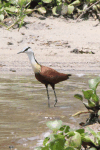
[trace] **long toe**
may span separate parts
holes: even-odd
[[[55,108],[57,102],[55,102],[54,105]]]
[[[56,100],[54,104],[54,108],[56,106],[57,100]]]

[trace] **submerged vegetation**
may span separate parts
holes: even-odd
[[[83,0],[85,1],[79,0],[0,0],[0,24],[6,26],[3,21],[5,19],[11,17],[13,22],[14,23],[10,25],[12,26],[7,27],[8,29],[12,27],[16,24],[18,24],[20,28],[24,23],[24,21],[23,20],[25,16],[34,12],[35,11],[40,13],[43,15],[51,15],[58,16],[62,15],[66,17],[68,17],[79,20],[82,17],[89,18],[87,17],[92,16],[96,19],[99,19],[100,17],[100,0]]]

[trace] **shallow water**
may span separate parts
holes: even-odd
[[[53,91],[49,85],[50,103],[51,108],[48,108],[47,95],[45,88],[45,86],[40,83],[36,80],[34,76],[30,76],[8,75],[0,75],[0,150],[5,150],[9,149],[16,150],[29,150],[34,149],[34,146],[41,144],[42,140],[44,136],[49,134],[49,130],[46,126],[46,122],[50,120],[60,119],[61,120],[66,123],[70,123],[76,125],[74,126],[78,126],[79,122],[86,120],[87,116],[86,114],[79,118],[77,117],[72,117],[72,114],[82,110],[86,110],[82,103],[78,100],[74,98],[74,94],[79,93],[81,94],[82,89],[86,89],[89,88],[88,85],[88,80],[97,76],[98,75],[91,75],[77,74],[72,76],[69,80],[62,82],[56,85],[56,93],[58,98],[58,102],[56,106],[57,107],[53,107],[54,103],[54,95]],[[99,88],[98,91],[100,91]]]

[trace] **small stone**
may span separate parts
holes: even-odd
[[[8,42],[7,45],[13,45],[13,43],[12,42]]]
[[[7,66],[5,65],[4,65],[0,64],[0,67]]]
[[[25,35],[25,33],[20,33],[23,35]]]
[[[18,41],[16,42],[18,43],[22,43],[24,41],[22,40]]]
[[[11,149],[15,147],[12,145],[9,146],[10,150]]]
[[[15,72],[17,71],[13,69],[9,69],[11,70],[10,71]]]

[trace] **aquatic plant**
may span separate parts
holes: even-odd
[[[9,29],[15,25],[16,24],[20,25],[19,26],[19,28],[23,25],[24,21],[23,20],[25,16],[29,13],[31,12],[28,11],[28,7],[31,1],[32,0],[17,0],[19,1],[13,0],[9,0],[3,1],[5,0],[0,0],[0,22],[1,20],[0,24],[6,26],[7,28],[8,29]],[[5,25],[2,21],[6,18],[10,18],[8,17],[12,17],[12,21],[13,23],[9,27]]]
[[[42,15],[49,14],[51,15],[52,14],[57,17],[61,15],[68,17],[70,17],[78,20],[83,17],[87,18],[90,16],[94,17],[94,19],[100,19],[100,0],[83,0],[85,1],[79,0],[0,0],[0,24],[7,27],[8,30],[16,24],[18,24],[19,29],[24,23],[24,17],[29,14],[34,13],[32,12],[36,11],[42,14]],[[3,20],[6,18],[8,18],[11,17],[13,22],[8,28],[8,26],[4,24]]]
[[[93,141],[91,138],[90,136],[89,138],[89,134],[87,131],[86,133],[84,129],[71,129],[70,126],[64,125],[62,125],[62,121],[60,120],[54,120],[56,121],[51,121],[47,122],[47,127],[52,130],[52,132],[49,136],[45,138],[43,142],[43,146],[39,147],[36,147],[35,150],[81,150],[82,146],[85,148],[89,147],[88,148],[88,150],[96,150],[100,148],[100,132],[96,133],[90,128],[88,126],[87,130],[93,135],[94,139]]]
[[[81,112],[81,111],[73,115],[74,116],[79,115],[83,113],[90,113],[90,116],[87,120],[85,125],[90,124],[92,124],[96,122],[100,122],[99,117],[100,103],[100,99],[98,95],[97,94],[96,90],[100,82],[100,77],[97,77],[97,78],[89,80],[88,82],[89,84],[89,88],[91,89],[86,90],[82,90],[83,95],[79,94],[75,94],[74,97],[82,101],[82,102],[87,109],[88,110],[87,112],[85,111]],[[86,100],[87,102],[84,101]]]
[[[67,15],[67,16],[71,15],[78,20],[85,14],[87,14],[88,17],[88,11],[90,15],[91,13],[93,17],[94,15],[95,20],[97,17],[99,20],[100,8],[100,0],[99,1],[97,0],[83,0],[85,1],[79,0],[40,0],[38,3],[37,8],[39,9],[37,9],[41,14],[45,14],[49,12],[47,11],[52,11],[53,15],[56,16],[63,15]],[[34,1],[36,0],[32,0]]]

